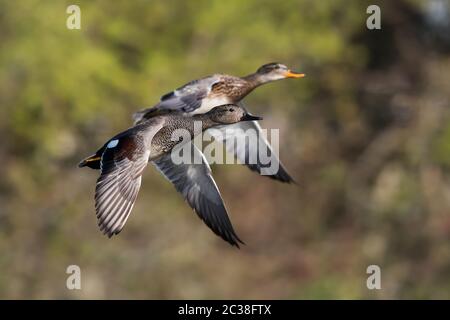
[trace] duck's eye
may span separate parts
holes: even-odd
[[[235,110],[231,108],[227,111],[232,112],[236,111]]]

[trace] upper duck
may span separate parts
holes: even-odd
[[[134,121],[138,122],[153,116],[155,112],[166,110],[175,110],[184,112],[190,114],[204,113],[219,105],[228,104],[234,104],[239,102],[255,88],[266,83],[288,78],[300,78],[305,76],[304,74],[291,71],[287,66],[279,63],[269,63],[258,68],[256,72],[246,76],[240,77],[222,74],[215,74],[198,80],[194,80],[175,90],[162,96],[160,102],[155,106],[138,112],[134,114]]]
[[[177,130],[184,129],[190,138],[211,127],[261,119],[249,114],[241,107],[234,105],[223,105],[214,108],[207,113],[187,117],[178,112],[157,116],[142,122],[110,139],[93,155],[80,162],[79,167],[87,166],[92,168],[101,170],[96,186],[95,197],[95,205],[98,222],[101,230],[110,237],[120,232],[124,226],[135,203],[141,183],[141,176],[148,162],[152,162],[185,198],[188,203],[205,223],[218,235],[231,244],[239,247],[238,243],[242,242],[236,234],[230,221],[218,188],[211,175],[211,171],[201,151],[188,141],[173,138],[173,133]],[[171,150],[188,143],[189,148],[188,152],[200,161],[190,161],[186,163],[174,164],[171,157]],[[201,121],[202,126],[200,132],[195,132],[195,121]]]
[[[255,73],[242,77],[221,74],[217,74],[193,81],[173,91],[162,96],[160,102],[153,107],[145,109],[134,114],[134,122],[138,123],[159,114],[175,111],[180,111],[187,115],[205,113],[216,106],[224,104],[234,104],[238,103],[255,88],[263,84],[287,78],[303,78],[305,74],[292,71],[285,65],[278,63],[269,63],[259,67]],[[282,164],[268,142],[261,133],[261,129],[256,120],[249,122],[242,122],[229,126],[217,127],[225,134],[215,135],[211,132],[216,139],[224,143],[229,151],[233,153],[238,159],[252,170],[276,180],[289,183],[294,181]],[[248,144],[241,148],[233,148],[234,143],[226,144],[227,140],[231,140],[249,130],[253,130],[258,133],[258,144]],[[266,173],[267,163],[263,163],[258,155],[260,146],[266,146],[264,151],[270,158],[270,165],[274,165],[278,169],[276,173]],[[256,159],[256,162],[250,162],[249,159]],[[242,129],[234,131],[230,129]]]

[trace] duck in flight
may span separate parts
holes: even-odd
[[[181,87],[169,93],[162,96],[160,102],[153,107],[138,112],[133,115],[135,123],[139,123],[154,116],[154,115],[174,111],[182,112],[187,115],[191,115],[205,113],[216,106],[224,104],[237,104],[246,96],[257,87],[266,83],[288,78],[301,78],[305,76],[304,74],[291,71],[288,67],[279,63],[270,63],[262,66],[254,73],[247,76],[242,77],[220,74],[216,74],[200,79],[192,81]],[[231,147],[229,151],[234,153],[241,163],[245,164],[252,170],[261,174],[265,166],[258,157],[251,156],[258,154],[258,146],[265,146],[269,153],[271,162],[275,161],[278,165],[278,172],[267,176],[271,178],[284,182],[290,183],[294,181],[283,166],[272,150],[268,141],[264,139],[261,133],[261,129],[257,121],[244,122],[225,127],[219,127],[223,134],[216,135],[212,132],[208,131],[220,141]],[[258,132],[259,144],[248,144],[243,147],[235,149],[233,143],[225,143],[229,140],[234,140],[236,137],[230,134],[231,129],[243,129],[241,130],[233,130],[235,135],[242,134],[249,129],[254,132]],[[256,163],[249,163],[248,158],[257,159]]]
[[[195,132],[194,122],[201,121],[201,131],[217,126],[228,125],[240,122],[259,120],[263,119],[252,115],[238,105],[228,104],[213,108],[209,112],[188,117],[179,112],[158,115],[144,121],[125,131],[118,134],[109,140],[93,155],[81,161],[79,167],[89,167],[95,169],[100,169],[100,176],[97,181],[95,193],[95,204],[97,220],[101,231],[109,237],[119,233],[123,228],[131,212],[137,197],[141,184],[141,176],[148,162],[152,162],[167,179],[173,183],[177,191],[181,193],[187,202],[204,222],[213,232],[232,245],[239,247],[239,243],[243,243],[236,234],[230,221],[224,204],[218,188],[211,174],[211,170],[200,150],[187,141],[173,139],[172,135],[175,130],[183,129],[189,133],[190,139],[201,132]],[[193,156],[201,160],[201,162],[174,164],[171,157],[171,150],[180,147],[188,142]]]

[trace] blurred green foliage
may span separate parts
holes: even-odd
[[[0,6],[0,132],[3,138],[0,151],[0,298],[409,298],[450,298],[450,113],[449,109],[450,75],[449,47],[426,20],[431,1],[382,1],[382,31],[368,31],[365,26],[367,1],[324,0],[262,1],[76,1],[81,9],[81,30],[66,29],[66,8],[72,1],[1,1]],[[197,218],[170,185],[152,167],[147,170],[137,205],[122,234],[109,240],[98,231],[93,206],[93,192],[97,172],[75,168],[78,161],[116,133],[131,125],[131,113],[157,102],[161,95],[193,79],[219,72],[245,76],[270,61],[279,61],[308,75],[299,81],[281,81],[260,88],[245,100],[250,109],[265,116],[264,127],[280,129],[280,155],[300,186],[283,185],[254,174],[242,166],[214,166],[213,170],[235,226],[247,245],[238,251],[219,240]],[[66,290],[66,267],[72,263],[82,267],[82,291]],[[367,290],[365,268],[372,263],[382,267],[382,291]]]

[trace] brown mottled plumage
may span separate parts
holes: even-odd
[[[226,75],[219,75],[220,80],[216,83],[211,86],[211,91],[209,96],[212,98],[216,98],[222,96],[226,96],[232,101],[238,102],[259,85],[256,81],[248,81],[242,78]]]

